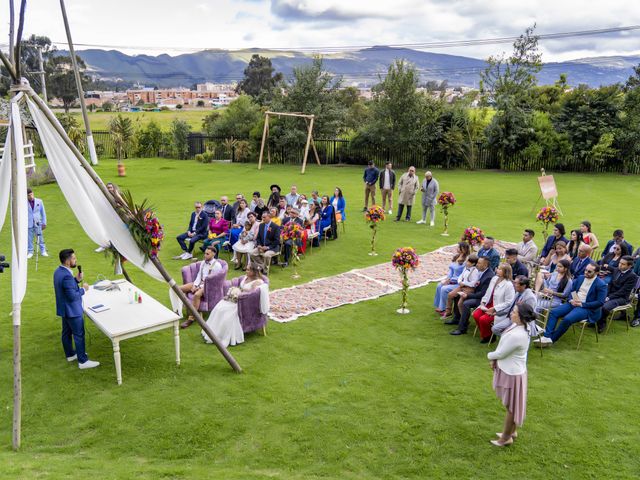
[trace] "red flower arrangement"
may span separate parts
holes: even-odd
[[[557,209],[552,206],[548,206],[541,208],[536,217],[536,220],[542,222],[546,224],[551,223],[556,223],[559,219],[559,213]]]
[[[379,206],[373,205],[366,211],[365,216],[367,222],[371,224],[371,228],[374,228],[374,224],[376,224],[381,221],[385,219],[385,213],[383,209]]]
[[[147,233],[150,237],[151,247],[150,252],[150,256],[155,257],[158,255],[164,236],[163,226],[159,222],[153,211],[149,210],[145,214],[145,229]]]
[[[397,269],[399,268],[407,270],[408,269],[414,270],[419,264],[419,258],[414,248],[412,247],[403,247],[397,249],[394,253],[392,257],[392,266]]]
[[[484,232],[478,227],[472,226],[467,228],[466,228],[462,236],[462,240],[467,242],[471,247],[476,246],[484,242],[485,238]]]
[[[302,238],[304,230],[302,226],[295,222],[290,221],[282,227],[281,234],[281,238],[284,240],[298,240]]]
[[[437,202],[444,210],[450,206],[451,206],[455,205],[456,201],[455,195],[451,192],[442,192],[439,196]]]

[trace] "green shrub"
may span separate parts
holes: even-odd
[[[214,152],[210,151],[206,151],[203,155],[202,153],[203,160],[203,163],[211,163],[214,159]]]
[[[196,154],[195,156],[195,160],[200,163],[203,163],[204,161],[204,155],[202,154]]]

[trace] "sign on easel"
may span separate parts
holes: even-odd
[[[559,206],[557,198],[558,196],[558,192],[553,175],[546,175],[544,169],[541,169],[542,175],[538,177],[538,181],[542,198],[546,201],[546,205],[550,205],[554,207],[562,214],[562,212]]]

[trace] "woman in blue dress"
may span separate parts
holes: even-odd
[[[320,238],[324,238],[325,232],[325,227],[332,227],[327,232],[329,238],[337,238],[337,232],[335,215],[335,211],[329,200],[328,196],[324,195],[321,200],[320,211],[319,230],[320,234]]]
[[[450,265],[447,277],[438,283],[434,300],[434,307],[439,314],[443,315],[446,308],[448,293],[456,287],[458,278],[464,269],[466,260],[470,253],[470,248],[468,243],[464,242],[460,242],[458,245],[458,251],[454,256]]]
[[[545,275],[541,288],[536,292],[537,296],[537,303],[535,309],[536,312],[541,313],[546,310],[556,307],[567,300],[572,287],[572,281],[570,269],[570,261],[563,259],[558,261],[556,268],[553,272]]]

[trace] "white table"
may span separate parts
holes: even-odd
[[[180,365],[180,353],[179,322],[182,318],[143,291],[124,280],[113,281],[121,290],[105,291],[97,290],[92,285],[83,297],[83,308],[85,313],[102,332],[112,340],[117,380],[119,386],[122,382],[120,347],[120,341],[164,329],[173,327],[176,359],[176,363]],[[130,303],[130,299],[136,290],[142,297],[142,303]],[[105,305],[109,309],[98,313],[89,308],[101,304]]]

